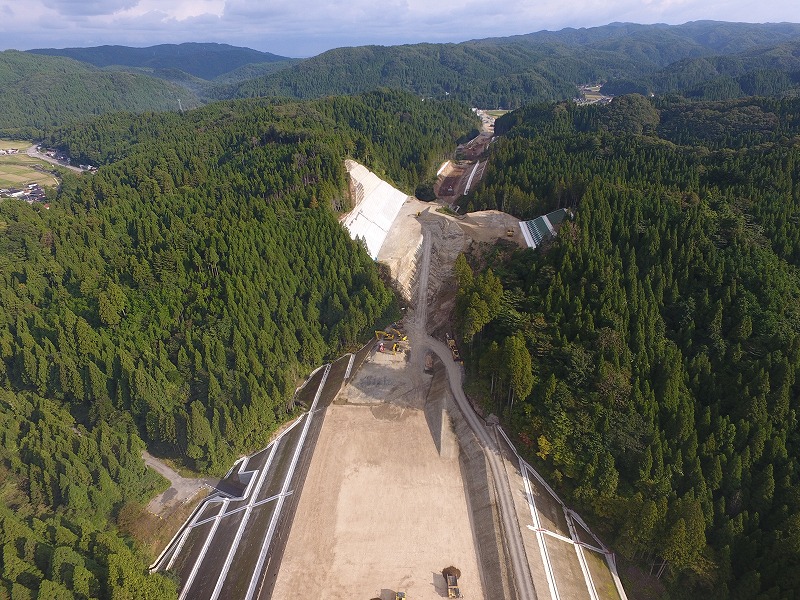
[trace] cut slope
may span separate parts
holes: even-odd
[[[381,179],[362,165],[349,159],[345,164],[351,179],[351,190],[355,203],[353,210],[344,217],[342,223],[347,229],[353,239],[364,239],[371,258],[376,259],[391,226],[402,206],[410,197]]]

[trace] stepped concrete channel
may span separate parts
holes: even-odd
[[[378,354],[374,342],[315,371],[296,395],[309,410],[284,429],[265,449],[237,461],[219,489],[201,504],[151,568],[175,572],[181,580],[180,599],[307,598],[329,596],[394,600],[396,591],[405,591],[411,599],[448,597],[440,569],[452,564],[462,570],[461,589],[465,597],[507,600],[588,598],[627,600],[618,577],[613,556],[576,513],[567,508],[539,474],[523,460],[501,428],[478,417],[463,394],[463,368],[453,361],[445,342],[428,336],[428,307],[442,281],[428,283],[432,257],[454,256],[453,249],[439,247],[448,217],[430,213],[424,204],[376,182],[377,177],[356,163],[348,163],[352,189],[363,192],[354,212],[342,219],[352,236],[364,239],[373,257],[393,253],[394,264],[404,265],[402,286],[413,305],[404,321],[410,339],[406,352]]]

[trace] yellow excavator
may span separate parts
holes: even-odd
[[[401,341],[407,341],[408,337],[407,335],[396,329],[390,327],[390,331],[395,335],[396,335],[397,339]]]

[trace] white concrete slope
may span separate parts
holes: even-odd
[[[342,223],[348,230],[352,239],[360,238],[365,240],[370,257],[376,259],[394,219],[409,196],[384,181],[361,164],[348,159],[345,164],[351,179],[354,196],[355,206],[351,212],[344,216]]]

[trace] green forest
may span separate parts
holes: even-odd
[[[65,58],[44,56],[10,50],[0,52],[0,105],[4,108],[0,113],[0,135],[13,138],[26,137],[38,137],[51,128],[91,118],[97,115],[119,111],[136,112],[178,110],[180,100],[185,110],[199,105],[197,97],[185,88],[144,74],[118,71],[102,71],[88,64]]]
[[[533,105],[499,119],[497,129],[506,135],[494,145],[486,177],[470,201],[470,209],[501,208],[526,218],[567,206],[575,216],[563,224],[557,237],[534,251],[497,251],[480,264],[458,259],[459,313],[473,395],[483,398],[488,410],[501,412],[522,447],[574,505],[592,516],[619,554],[662,579],[676,598],[795,599],[800,592],[800,439],[797,422],[800,371],[800,100],[752,99],[707,104],[628,97],[616,98],[610,105],[578,107],[570,103]]]
[[[395,297],[361,244],[351,241],[335,216],[348,206],[344,157],[359,159],[400,186],[413,189],[461,135],[475,127],[474,116],[465,105],[422,100],[401,92],[381,92],[295,104],[264,99],[220,103],[183,114],[111,115],[53,133],[49,142],[102,166],[94,176],[65,177],[48,210],[16,200],[0,201],[0,466],[2,477],[0,598],[170,598],[177,582],[160,575],[145,575],[148,557],[118,530],[129,510],[165,487],[165,482],[145,470],[140,454],[146,446],[201,472],[223,474],[237,456],[265,445],[278,425],[294,414],[293,393],[311,367],[364,339],[364,333],[397,314]]]
[[[128,533],[138,510],[168,484],[140,460],[145,447],[197,473],[223,474],[236,457],[265,445],[280,424],[298,413],[292,394],[311,367],[350,348],[401,313],[387,275],[341,227],[336,216],[350,208],[344,158],[354,158],[401,189],[429,188],[434,171],[478,121],[466,105],[523,107],[498,119],[485,178],[464,201],[464,210],[499,209],[527,219],[564,206],[573,213],[555,238],[536,250],[512,251],[502,244],[484,256],[459,256],[457,316],[471,395],[501,417],[528,458],[599,530],[618,555],[665,585],[669,598],[800,599],[800,175],[798,26],[697,22],[679,26],[622,24],[451,44],[342,48],[302,61],[221,45],[89,49],[76,54],[109,70],[65,58],[9,51],[0,53],[0,135],[31,136],[101,169],[92,176],[65,175],[59,189],[48,191],[49,207],[3,198],[0,207],[0,600],[175,598],[178,582],[171,574],[147,574],[151,557]],[[592,107],[557,101],[574,96],[577,83],[602,82],[607,93],[638,92]]]
[[[227,86],[217,86],[211,95],[221,98],[273,95],[302,98],[363,92],[381,86],[405,89],[426,97],[452,96],[477,107],[514,109],[531,102],[573,99],[578,84],[603,81],[609,95],[636,92],[676,93],[697,99],[725,99],[749,95],[796,92],[800,70],[796,53],[798,26],[793,24],[753,24],[700,21],[676,26],[617,23],[599,27],[538,32],[522,35],[469,41],[456,44],[415,44],[396,46],[365,46],[330,50],[287,69]]]
[[[293,59],[231,45],[202,43],[164,44],[142,48],[115,46],[0,52],[0,135],[42,137],[52,128],[119,111],[181,111],[212,101],[266,96],[310,99],[334,95],[363,93],[382,88],[402,89],[421,97],[454,98],[478,107],[514,109],[532,102],[564,100],[575,97],[577,84],[604,83],[603,90],[612,95],[631,93],[679,94],[693,99],[718,100],[753,95],[797,95],[800,83],[797,42],[800,26],[789,23],[754,24],[700,21],[678,25],[640,25],[620,22],[598,27],[535,32],[529,34],[445,44],[426,43],[390,46],[365,46],[333,49],[307,59]]]

